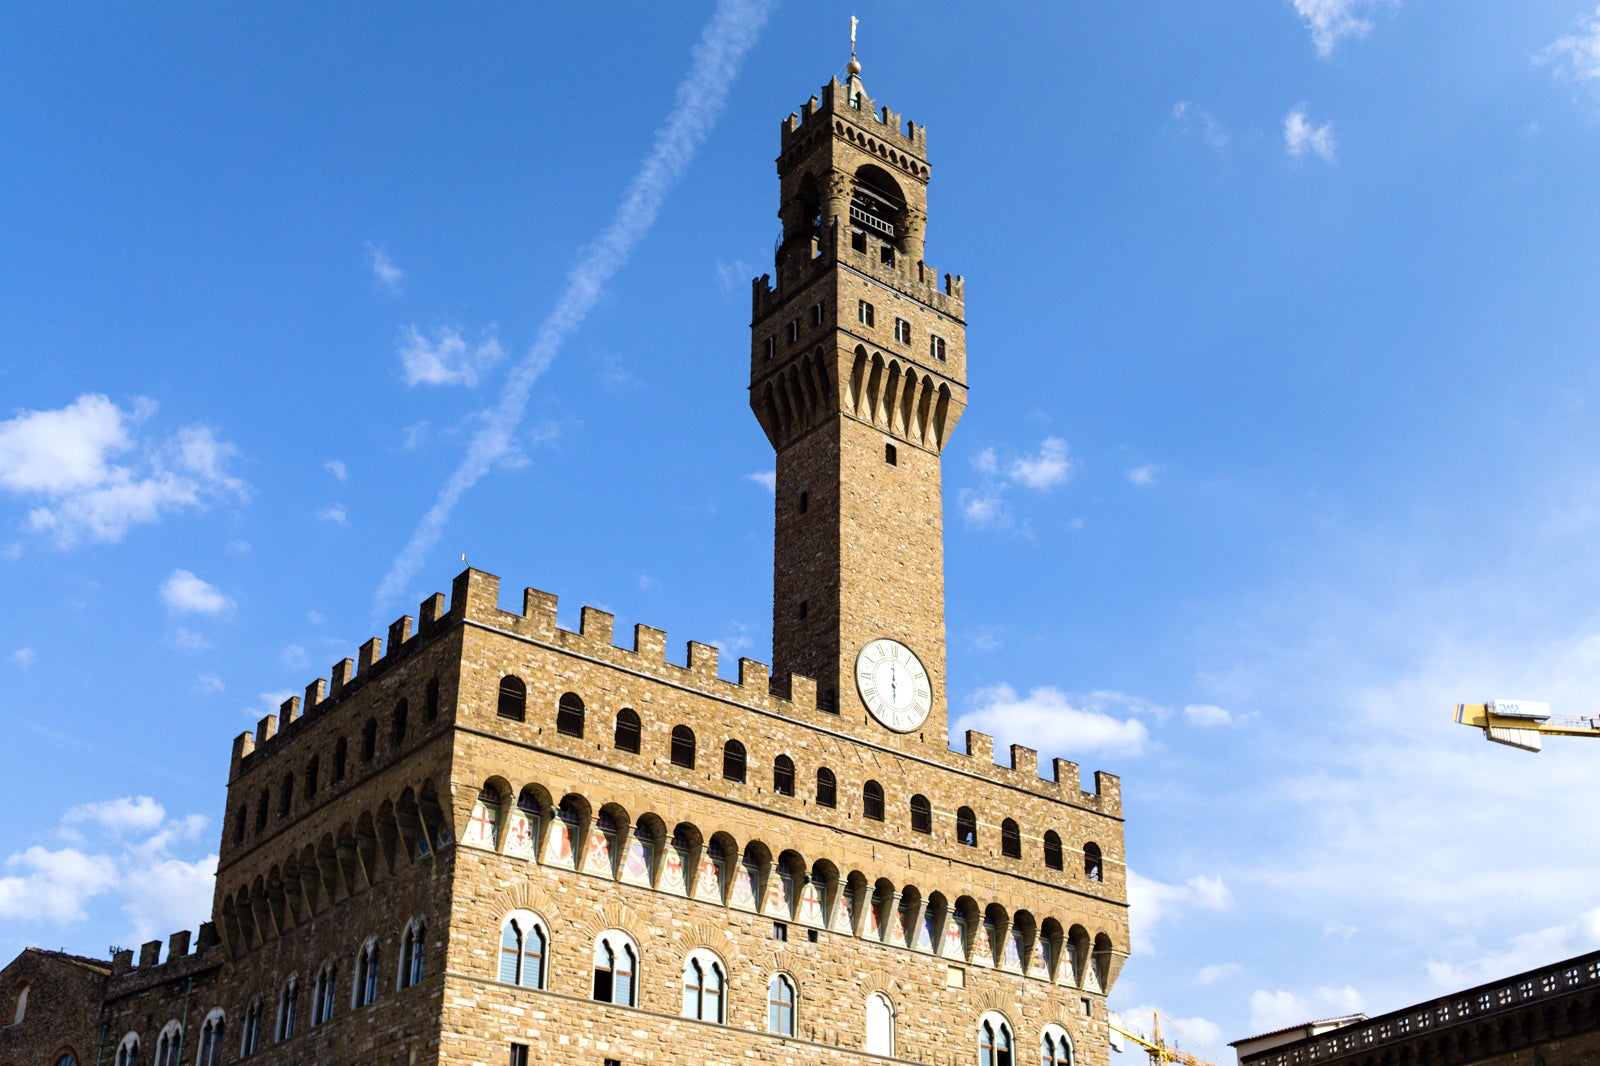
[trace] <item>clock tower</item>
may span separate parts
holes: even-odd
[[[925,129],[872,102],[852,57],[846,82],[833,80],[782,123],[779,159],[781,235],[773,274],[754,282],[750,403],[776,453],[773,677],[802,674],[816,679],[819,705],[840,715],[845,730],[883,743],[947,746],[941,470],[941,454],[966,404],[963,280],[939,274],[923,260],[929,174]]]

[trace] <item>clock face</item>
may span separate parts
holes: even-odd
[[[910,732],[921,726],[927,718],[931,707],[931,682],[925,668],[915,654],[897,641],[881,638],[867,643],[858,654],[855,671],[859,693],[870,714],[884,726],[897,732]]]

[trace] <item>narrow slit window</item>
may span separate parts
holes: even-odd
[[[895,444],[891,443],[885,443],[885,461],[887,465],[898,466],[897,448]]]
[[[788,339],[791,344],[798,342],[800,335],[800,321],[797,319],[792,321],[788,325]]]

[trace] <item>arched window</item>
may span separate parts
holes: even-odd
[[[282,1042],[293,1036],[297,1028],[298,1005],[298,978],[291,976],[281,992],[279,1002],[275,1042]]]
[[[628,1006],[633,1006],[638,953],[630,938],[618,931],[607,931],[597,940],[594,957],[593,1000]]]
[[[361,759],[363,763],[369,762],[374,758],[376,749],[377,725],[375,719],[369,718],[363,726],[361,741]]]
[[[20,1025],[25,1018],[30,985],[25,983],[20,986],[16,994],[14,1017],[12,1025]]]
[[[517,721],[524,721],[526,717],[526,685],[520,678],[513,675],[503,677],[499,687],[497,706],[497,716]]]
[[[269,790],[264,788],[260,792],[258,798],[255,823],[255,832],[259,834],[266,828],[269,804]]]
[[[338,782],[343,780],[346,770],[348,746],[347,741],[344,737],[340,737],[336,743],[334,755],[332,781]]]
[[[817,772],[816,793],[816,802],[819,807],[835,808],[837,804],[837,790],[835,774],[828,767],[820,767]]]
[[[502,928],[498,977],[501,982],[532,988],[543,988],[545,976],[544,961],[547,953],[548,939],[543,923],[532,912],[516,911],[507,917]]]
[[[1098,882],[1103,881],[1103,866],[1101,848],[1095,843],[1091,842],[1084,845],[1084,868],[1086,877],[1091,881]]]
[[[284,774],[280,788],[278,816],[281,820],[291,815],[295,781],[293,772]]]
[[[1056,870],[1063,870],[1063,850],[1060,836],[1053,830],[1048,830],[1044,833],[1043,842],[1044,861],[1047,867]]]
[[[337,967],[331,962],[323,966],[319,974],[314,991],[312,1024],[317,1025],[328,1021],[333,1015],[336,999]]]
[[[723,755],[723,776],[725,780],[744,783],[746,779],[746,750],[740,741],[730,739],[725,743]]]
[[[912,797],[910,802],[911,824],[913,831],[926,834],[930,834],[932,830],[932,819],[931,804],[925,796],[918,794]]]
[[[795,1036],[796,1016],[796,999],[794,983],[785,975],[776,973],[769,982],[768,997],[768,1032],[789,1037]]]
[[[1004,856],[1010,858],[1021,858],[1020,832],[1017,822],[1009,817],[1002,821],[1001,832],[1001,849]]]
[[[63,1052],[54,1062],[52,1066],[78,1066],[78,1061],[75,1055],[70,1051]]]
[[[123,1039],[118,1048],[115,1059],[115,1066],[138,1066],[139,1060],[139,1040],[136,1033],[130,1032]]]
[[[641,722],[636,712],[629,708],[623,708],[616,716],[614,745],[616,749],[637,754],[641,748]]]
[[[670,747],[671,761],[673,765],[691,769],[695,767],[696,741],[693,731],[685,725],[678,725],[672,730]]]
[[[974,812],[969,807],[963,806],[958,809],[956,819],[956,841],[962,845],[975,847],[977,843],[977,824]]]
[[[260,1035],[260,1024],[262,1009],[260,1000],[256,999],[251,1003],[246,1012],[243,1028],[241,1043],[240,1057],[245,1057],[254,1053],[258,1050]]]
[[[436,720],[438,714],[440,701],[440,680],[436,677],[432,677],[428,682],[425,689],[425,699],[423,717],[424,722],[431,723]]]
[[[320,767],[320,760],[319,756],[314,756],[308,761],[304,782],[304,797],[308,800],[313,799],[318,789],[318,779]]]
[[[176,1019],[165,1024],[158,1037],[153,1066],[179,1066],[181,1025]]]
[[[225,1014],[220,1010],[213,1010],[204,1020],[198,1038],[196,1066],[220,1066],[222,1059],[222,1045],[225,1034]]]
[[[1009,1023],[1003,1016],[993,1011],[988,1011],[981,1017],[979,1025],[979,1066],[1013,1066],[1012,1047],[1012,1035]]]
[[[795,767],[792,759],[786,755],[778,755],[774,762],[773,775],[773,787],[775,792],[781,795],[793,797],[795,793]]]
[[[360,1007],[371,1003],[376,999],[379,956],[377,941],[366,942],[358,954],[356,974],[353,990],[352,1007]]]
[[[247,815],[246,805],[240,805],[235,814],[233,843],[236,845],[241,844],[245,836]]]
[[[890,1056],[894,1055],[894,1010],[888,998],[883,992],[874,992],[867,998],[866,1009],[866,1045],[864,1050],[869,1053]]]
[[[884,821],[884,793],[881,785],[874,780],[868,780],[863,788],[863,816],[868,819],[878,821]]]
[[[1069,1036],[1062,1026],[1053,1023],[1045,1026],[1041,1038],[1040,1060],[1042,1066],[1072,1066],[1072,1044]]]
[[[699,949],[691,953],[685,963],[683,973],[683,994],[682,1017],[721,1024],[724,1020],[724,1004],[726,996],[726,975],[721,961],[707,950]]]
[[[401,699],[397,704],[392,714],[392,725],[391,734],[393,746],[398,749],[404,742],[407,736],[409,708],[407,700]]]
[[[579,738],[584,736],[585,707],[583,701],[577,694],[569,692],[562,695],[559,701],[556,723],[558,734]]]
[[[426,940],[426,923],[420,919],[416,919],[408,926],[403,937],[398,987],[404,989],[420,983],[425,970]]]

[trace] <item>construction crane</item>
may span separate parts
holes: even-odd
[[[1208,1060],[1168,1044],[1162,1038],[1159,1012],[1152,1011],[1152,1036],[1147,1038],[1120,1025],[1120,1017],[1114,1016],[1108,1023],[1111,1030],[1141,1047],[1147,1052],[1151,1066],[1166,1066],[1172,1062],[1184,1066],[1215,1066]]]
[[[1549,703],[1524,700],[1492,700],[1487,703],[1457,704],[1454,719],[1457,723],[1482,729],[1487,739],[1493,742],[1535,752],[1541,751],[1543,736],[1560,736],[1600,738],[1600,716],[1578,716],[1560,717],[1551,715]]]

